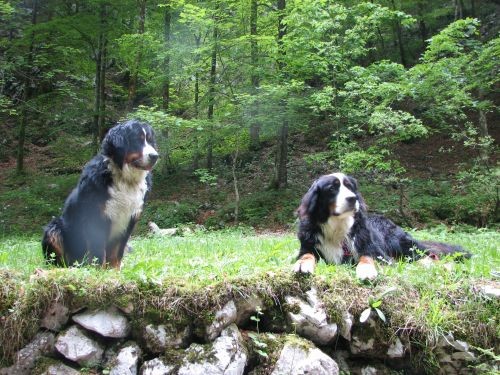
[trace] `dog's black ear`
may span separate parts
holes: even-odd
[[[120,169],[123,167],[124,161],[126,154],[126,149],[125,140],[122,133],[123,131],[119,125],[109,130],[102,143],[101,152],[104,155],[112,159],[115,164],[117,164]]]
[[[300,205],[297,211],[300,219],[304,218],[314,214],[317,210],[319,193],[320,193],[320,189],[316,181],[312,185],[308,191],[303,197]]]
[[[348,179],[353,188],[353,191],[356,195],[360,206],[359,210],[365,212],[367,211],[367,206],[364,200],[364,199],[359,191],[359,186],[357,181],[354,177],[350,176],[347,176]]]

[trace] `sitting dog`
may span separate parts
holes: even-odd
[[[417,241],[390,220],[380,215],[368,214],[366,206],[358,188],[357,180],[340,172],[322,176],[314,182],[303,198],[297,211],[300,221],[298,235],[301,245],[297,261],[294,267],[294,272],[312,273],[318,260],[322,258],[328,263],[338,264],[354,260],[358,262],[356,269],[356,276],[362,280],[376,278],[377,274],[374,259],[378,258],[388,260],[395,258],[409,258],[413,260],[423,255],[434,257],[458,252],[466,256],[471,256],[459,246],[427,241]]]
[[[96,264],[120,269],[124,251],[131,233],[142,212],[146,196],[151,188],[151,171],[158,158],[153,130],[148,124],[133,120],[116,125],[110,130],[102,142],[101,152],[90,161],[84,168],[77,185],[66,200],[62,215],[52,220],[45,229],[42,244],[43,252],[47,262],[62,266],[70,266],[77,262],[81,264]]]

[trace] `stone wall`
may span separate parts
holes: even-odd
[[[299,296],[285,296],[284,300],[266,306],[259,296],[248,296],[230,300],[205,319],[194,319],[188,316],[183,322],[140,317],[135,314],[133,305],[120,309],[112,306],[99,310],[82,309],[71,311],[61,303],[53,301],[40,321],[40,329],[31,342],[17,353],[16,362],[11,366],[0,370],[0,375],[33,374],[78,374],[83,369],[92,374],[99,373],[116,375],[135,374],[151,375],[156,374],[205,375],[228,374],[271,374],[275,375],[294,374],[390,374],[395,372],[413,374],[431,373],[452,374],[478,373],[478,355],[466,342],[454,339],[452,332],[445,335],[431,348],[422,349],[401,332],[389,332],[383,322],[374,313],[363,323],[347,311],[334,319],[329,316],[314,288]],[[498,364],[485,364],[493,371],[498,370]],[[201,327],[198,321],[205,321]]]

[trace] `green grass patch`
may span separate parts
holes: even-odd
[[[500,284],[496,279],[500,266],[499,248],[500,234],[493,230],[463,227],[453,231],[440,226],[431,230],[411,232],[418,239],[430,239],[459,244],[474,254],[471,259],[460,262],[445,259],[428,268],[419,263],[396,262],[392,265],[380,265],[380,277],[372,283],[360,283],[355,277],[354,267],[349,265],[328,265],[320,263],[313,277],[296,276],[290,271],[300,245],[294,234],[259,234],[247,229],[213,232],[196,232],[184,237],[134,237],[131,242],[133,252],[125,256],[121,272],[90,267],[63,269],[51,269],[45,265],[41,254],[40,239],[31,237],[4,237],[0,242],[0,348],[4,348],[3,357],[8,358],[36,332],[38,319],[51,301],[58,298],[76,309],[83,306],[100,307],[112,304],[123,306],[133,303],[136,319],[146,316],[162,321],[210,320],[215,308],[230,299],[256,294],[262,297],[270,311],[283,308],[283,297],[287,294],[299,294],[314,285],[319,291],[333,321],[340,322],[342,311],[348,310],[357,317],[368,307],[375,297],[395,286],[395,291],[385,296],[377,306],[388,320],[383,335],[405,334],[424,347],[432,347],[440,333],[451,331],[459,337],[480,348],[491,349],[498,335],[498,314],[500,303],[481,294],[480,287],[486,284]],[[33,276],[37,267],[50,270],[45,276]]]

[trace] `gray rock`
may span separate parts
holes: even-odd
[[[237,311],[236,306],[233,300],[230,300],[222,309],[216,312],[215,317],[213,321],[206,329],[206,337],[208,341],[212,341],[219,336],[222,331],[231,324],[235,322],[237,317]]]
[[[400,358],[404,357],[405,353],[405,348],[401,341],[397,336],[395,340],[392,344],[391,344],[386,353],[388,357],[393,359],[396,358]]]
[[[181,330],[173,325],[158,325],[148,324],[143,331],[143,336],[146,346],[149,350],[151,352],[155,354],[163,353],[168,348],[185,348],[190,345],[191,329],[188,325]]]
[[[40,374],[41,375],[78,375],[81,373],[73,368],[61,363],[58,364],[55,364],[49,365],[45,371]]]
[[[340,324],[339,333],[342,337],[349,341],[350,341],[352,337],[351,332],[354,321],[354,318],[352,314],[347,311],[342,312],[342,323]]]
[[[36,363],[42,356],[50,354],[54,352],[55,335],[52,333],[45,332],[41,333],[38,333],[30,343],[16,354],[16,361],[11,367],[0,369],[0,375],[26,375],[30,374],[32,369],[35,367]]]
[[[335,361],[330,357],[317,348],[310,342],[309,345],[300,343],[286,343],[282,350],[279,358],[275,365],[272,375],[304,375],[308,374],[323,375],[339,375],[339,369]]]
[[[123,338],[128,336],[130,332],[130,325],[126,317],[115,307],[111,307],[106,310],[88,311],[75,315],[72,318],[76,323],[89,330],[96,332],[105,337],[118,338]]]
[[[69,319],[69,312],[68,308],[58,301],[53,301],[45,313],[41,321],[40,326],[47,329],[58,332],[65,326]]]
[[[142,352],[138,345],[133,342],[129,342],[124,345],[118,352],[117,356],[112,360],[112,364],[110,367],[110,375],[136,375],[137,373],[139,359],[142,353]]]
[[[204,346],[197,344],[192,344],[186,351],[186,355],[177,374],[180,375],[243,375],[248,361],[248,354],[241,335],[236,325],[232,324],[224,330],[218,338],[210,346]]]
[[[256,295],[252,295],[247,298],[243,298],[236,301],[236,308],[237,312],[236,321],[235,321],[238,326],[245,324],[251,316],[257,313],[257,310],[262,310],[264,305],[262,299]]]
[[[451,356],[453,360],[472,361],[474,361],[476,358],[473,353],[469,352],[456,352],[451,355]]]
[[[496,287],[492,285],[482,285],[480,288],[481,293],[488,297],[493,299],[497,299],[500,298],[500,288]]]
[[[140,373],[142,375],[169,375],[174,374],[175,366],[168,364],[158,357],[154,359],[149,361],[144,362],[141,368]]]
[[[326,345],[330,343],[336,338],[337,332],[337,325],[334,323],[328,324],[326,311],[322,302],[318,299],[316,289],[312,289],[306,293],[307,302],[297,297],[287,296],[285,298],[286,302],[291,305],[298,305],[299,309],[300,309],[298,313],[288,312],[287,316],[289,323],[295,326],[295,330],[299,335],[308,339],[319,345]]]
[[[57,338],[55,345],[56,349],[66,358],[79,364],[86,367],[93,367],[100,364],[103,356],[104,351],[100,344],[88,337],[81,329],[76,326],[72,326],[66,331],[60,334]]]

